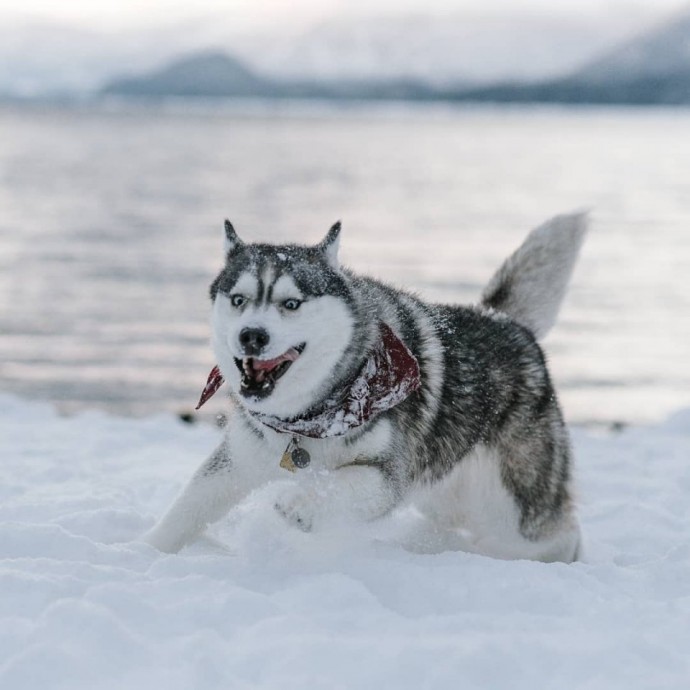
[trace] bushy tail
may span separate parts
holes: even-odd
[[[575,213],[555,217],[532,231],[522,245],[509,257],[490,281],[483,293],[481,303],[485,306],[503,312],[532,331],[537,338],[543,338],[554,324],[572,272],[587,230],[587,213]]]

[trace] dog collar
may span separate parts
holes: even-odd
[[[252,418],[280,433],[292,434],[297,448],[297,436],[320,439],[341,436],[375,418],[382,413],[395,407],[421,386],[420,366],[413,354],[387,324],[380,322],[380,338],[357,375],[349,385],[333,394],[317,410],[310,410],[303,416],[290,419],[248,411]],[[212,369],[196,409],[200,408],[220,387],[224,380],[217,366]]]

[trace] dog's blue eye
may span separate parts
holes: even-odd
[[[232,306],[237,307],[241,307],[246,301],[246,297],[240,294],[233,294],[230,299]]]
[[[290,298],[283,302],[283,307],[289,310],[294,310],[298,309],[302,302],[294,298]]]

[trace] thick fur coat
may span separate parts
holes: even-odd
[[[313,461],[308,468],[295,472],[295,481],[274,506],[290,523],[304,530],[315,530],[334,516],[356,522],[377,519],[409,499],[439,528],[455,535],[457,547],[495,557],[571,561],[578,557],[580,537],[572,494],[572,454],[568,435],[538,339],[544,336],[554,322],[585,233],[586,217],[576,214],[556,217],[534,231],[491,280],[478,307],[430,304],[413,295],[340,267],[337,257],[340,227],[337,223],[318,246],[247,244],[226,223],[225,266],[211,286],[214,353],[230,391],[232,407],[224,442],[202,466],[159,524],[145,538],[162,551],[176,552],[258,486],[285,476],[278,463],[291,438],[260,423],[259,414],[294,420],[316,409],[355,378],[380,335],[380,324],[385,322],[418,360],[422,385],[400,404],[340,437],[298,439]]]

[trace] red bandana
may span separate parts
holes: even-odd
[[[304,417],[289,420],[250,411],[253,417],[265,425],[281,433],[289,433],[312,438],[323,438],[341,436],[399,404],[421,386],[421,379],[419,365],[413,354],[385,323],[380,323],[381,338],[369,355],[361,370],[346,390],[330,398],[316,411]],[[224,379],[218,368],[213,367],[196,409],[200,408],[221,386]]]
[[[217,391],[221,387],[224,382],[224,378],[221,373],[218,366],[214,366],[208,376],[206,384],[202,392],[198,403],[194,410],[200,409]]]

